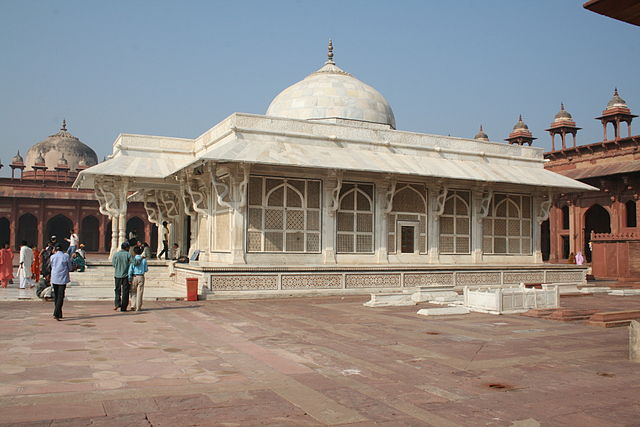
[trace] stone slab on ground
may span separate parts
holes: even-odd
[[[640,295],[640,289],[615,289],[608,292],[609,295],[614,296],[635,296]]]
[[[454,285],[448,286],[421,287],[419,287],[412,295],[412,300],[419,302],[426,302],[434,299],[438,297],[449,297],[453,298],[458,296],[457,292],[454,291]]]
[[[433,316],[456,315],[467,314],[471,312],[467,308],[463,307],[444,307],[440,308],[431,308],[421,309],[416,313],[425,316]]]
[[[417,304],[412,298],[412,294],[406,293],[378,293],[376,294],[371,294],[371,299],[363,304],[364,306],[371,307],[401,306],[412,306]]]

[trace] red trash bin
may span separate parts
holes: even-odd
[[[187,301],[197,301],[198,299],[198,279],[196,278],[187,278],[186,280],[187,292]]]

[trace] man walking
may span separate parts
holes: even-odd
[[[121,246],[121,250],[115,253],[112,259],[112,264],[114,268],[115,288],[114,311],[119,309],[123,312],[127,311],[127,309],[129,302],[129,283],[128,279],[129,265],[131,261],[131,256],[128,251],[130,246],[128,242],[125,241]]]
[[[55,248],[53,254],[50,259],[51,271],[51,283],[54,289],[55,297],[55,306],[53,316],[56,320],[60,321],[63,317],[62,310],[66,287],[70,280],[69,273],[72,269],[72,265],[68,254],[62,250],[62,247],[59,243]]]
[[[162,224],[162,233],[163,239],[162,241],[163,247],[162,251],[158,254],[157,258],[160,260],[163,254],[165,255],[165,259],[168,260],[169,258],[169,246],[168,248],[170,232],[169,231],[168,224],[165,220]]]
[[[131,309],[134,311],[141,311],[143,299],[144,285],[145,279],[144,275],[148,270],[147,260],[142,255],[143,250],[141,246],[135,246],[134,248],[135,256],[129,268],[128,277],[131,284],[131,297],[132,305]]]
[[[33,250],[28,246],[27,241],[23,240],[21,244],[19,260],[19,271],[18,275],[19,279],[19,288],[24,290],[27,286],[27,281],[31,278],[32,274],[31,270],[33,261]]]

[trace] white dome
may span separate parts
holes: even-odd
[[[277,95],[271,103],[265,115],[310,120],[332,119],[337,118],[389,125],[395,129],[395,120],[393,112],[387,101],[377,90],[355,78],[350,74],[337,67],[332,60],[332,51],[330,50],[329,59],[324,66],[301,81],[290,86]]]

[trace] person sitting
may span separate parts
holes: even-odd
[[[143,252],[142,256],[147,259],[151,259],[152,254],[151,253],[151,248],[150,248],[148,243],[144,242],[143,245]]]
[[[78,253],[82,256],[82,258],[86,260],[86,254],[85,245],[82,243],[81,243],[76,251]]]
[[[181,252],[178,243],[174,243],[173,245],[171,259],[173,260],[177,260],[180,258],[181,254]]]
[[[84,258],[77,252],[73,252],[71,262],[73,266],[75,271],[82,272],[86,271],[85,270],[86,264]]]

